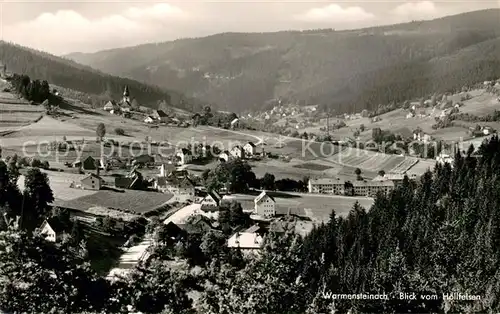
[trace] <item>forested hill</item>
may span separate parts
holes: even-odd
[[[373,108],[379,104],[423,96],[435,92],[459,88],[464,84],[500,77],[500,8],[467,13],[433,20],[348,31],[320,30],[299,32],[295,31],[271,33],[226,33],[202,38],[177,40],[170,42],[103,51],[91,54],[76,53],[68,56],[74,60],[109,73],[120,75],[178,90],[222,106],[232,111],[261,108],[266,101],[280,97],[294,101],[324,104],[342,111],[363,108]]]
[[[46,80],[51,84],[92,95],[102,96],[114,99],[121,99],[123,91],[125,85],[128,85],[132,96],[137,100],[139,104],[153,108],[157,108],[159,102],[163,100],[167,102],[170,100],[170,104],[175,107],[190,110],[197,109],[199,102],[196,100],[185,96],[181,93],[150,85],[127,78],[123,78],[106,74],[70,60],[62,58],[39,51],[13,44],[0,41],[0,49],[2,61],[6,63],[8,72],[28,75],[32,79]]]

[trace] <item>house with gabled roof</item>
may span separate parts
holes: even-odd
[[[100,190],[104,182],[102,178],[95,174],[91,173],[81,179],[81,186],[83,189],[90,190]]]
[[[231,149],[231,156],[235,158],[239,158],[241,159],[245,157],[245,151],[241,146],[237,145]]]
[[[237,232],[231,236],[228,240],[227,244],[228,248],[236,249],[240,249],[244,254],[258,254],[263,245],[264,241],[264,237],[263,237],[259,226],[253,226],[242,232]]]
[[[195,185],[188,177],[184,177],[180,178],[173,176],[167,177],[157,177],[154,182],[154,188],[162,192],[167,193],[171,193],[180,196],[186,197],[190,199],[195,198]]]
[[[193,157],[191,151],[185,148],[183,148],[177,151],[179,152],[176,153],[176,157],[178,157],[179,161],[178,163],[181,165],[187,164],[192,162]]]
[[[58,242],[62,239],[64,234],[67,229],[65,225],[61,223],[59,219],[55,217],[45,219],[39,228],[38,227],[39,232],[45,239],[46,240],[50,242]]]
[[[153,118],[161,122],[167,122],[169,119],[168,115],[162,110],[153,110],[152,117]]]
[[[232,129],[233,129],[238,127],[239,125],[239,120],[240,119],[236,118],[234,119],[230,122],[230,125]]]
[[[103,109],[106,111],[110,111],[119,109],[119,107],[114,100],[112,100],[108,101],[104,106]]]
[[[268,194],[267,193],[266,191],[262,191],[254,200],[254,213],[262,217],[272,217],[276,215],[276,203],[274,198]]]
[[[223,151],[220,155],[219,153],[219,160],[224,160],[222,161],[228,162],[231,157],[231,153],[228,151],[227,150]]]
[[[253,142],[249,141],[251,142],[246,143],[243,147],[245,155],[250,156],[254,156],[256,153],[256,146]]]
[[[154,122],[156,120],[151,116],[146,116],[146,119],[145,117],[144,122],[150,124]]]
[[[91,156],[89,156],[82,160],[78,160],[73,163],[73,167],[77,168],[79,167],[83,169],[84,170],[96,170],[97,168],[97,163],[95,159]]]

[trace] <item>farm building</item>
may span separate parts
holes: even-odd
[[[222,199],[222,198],[218,192],[214,191],[209,191],[207,195],[203,199],[201,202],[201,207],[212,208],[216,208],[219,206]]]
[[[272,197],[265,192],[267,191],[262,191],[254,200],[254,213],[263,217],[271,217],[275,216],[276,212],[276,203],[273,197]]]
[[[181,165],[187,164],[192,162],[193,157],[191,151],[185,148],[181,148],[177,153],[176,156],[178,159],[178,163]]]
[[[447,163],[453,166],[454,160],[454,158],[447,154],[443,153],[442,153],[437,157],[436,158],[436,162],[440,164],[443,164]]]
[[[220,160],[222,160],[226,162],[229,161],[230,157],[231,157],[231,153],[230,152],[226,150],[227,151],[224,151],[218,156]]]
[[[194,198],[195,194],[195,185],[190,179],[186,177],[182,178],[170,177],[159,177],[155,179],[154,187],[160,191],[165,193],[166,192],[172,193],[177,195],[186,196],[191,197],[189,198]]]
[[[299,234],[303,237],[307,236],[312,230],[314,228],[314,224],[310,221],[299,221],[301,220],[293,221],[285,221],[277,220],[279,221],[274,221],[270,223],[269,227],[269,231],[274,233],[283,234],[289,231],[294,231],[295,234]]]
[[[232,120],[230,124],[231,128],[233,128],[233,129],[238,127],[239,125],[239,120],[240,119],[236,118]]]
[[[97,175],[93,174],[89,174],[81,180],[81,186],[83,189],[90,190],[100,190],[104,182],[102,178]]]
[[[245,144],[243,148],[244,150],[245,155],[252,156],[254,156],[256,153],[256,146],[253,142],[249,142]]]
[[[203,215],[199,215],[195,214],[195,215],[190,217],[187,223],[178,225],[185,233],[190,234],[198,234],[203,235],[214,229],[211,222],[210,219]]]
[[[160,169],[160,173],[159,176],[162,177],[167,177],[176,171],[177,167],[173,164],[164,163],[158,168]]]
[[[260,226],[256,225],[242,232],[238,232],[234,234],[228,239],[227,246],[234,249],[239,248],[243,254],[258,254],[259,250],[263,247],[263,238],[260,232]]]
[[[169,119],[167,114],[162,110],[154,110],[152,115],[152,119],[153,118],[161,122],[167,122]]]
[[[119,109],[119,108],[115,101],[114,100],[110,100],[112,101],[108,101],[104,106],[103,109],[106,111],[110,111]]]
[[[241,159],[245,157],[245,151],[242,147],[237,145],[238,146],[234,146],[231,150],[231,156],[235,158],[239,158]]]
[[[49,241],[50,242],[57,242],[61,240],[66,230],[66,227],[56,218],[50,218],[45,220],[39,228],[39,230],[40,234],[44,236],[45,240]]]
[[[147,116],[144,120],[145,123],[153,123],[155,121],[153,117],[149,116]]]
[[[151,164],[155,163],[155,157],[147,154],[143,154],[133,158],[133,164],[136,165],[140,164],[145,165]]]
[[[97,168],[97,161],[91,156],[87,156],[83,161],[83,162],[80,160],[76,161],[73,163],[73,167],[79,167],[83,169],[84,170],[96,170]]]

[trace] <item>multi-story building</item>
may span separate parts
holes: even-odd
[[[358,196],[374,197],[378,192],[382,192],[386,194],[390,193],[394,188],[394,182],[389,180],[385,181],[356,181],[352,182],[353,195]]]
[[[338,179],[324,178],[319,179],[313,179],[309,180],[308,187],[310,193],[328,194],[335,195],[365,196],[369,197],[373,197],[380,191],[386,193],[388,193],[394,189],[394,182],[390,180],[376,181],[355,181],[351,182]]]
[[[328,194],[341,195],[345,195],[345,182],[339,179],[340,178],[335,179],[329,178],[321,178],[319,179],[310,179],[308,185],[308,189],[309,193]]]

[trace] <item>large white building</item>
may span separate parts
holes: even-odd
[[[267,191],[263,191],[261,194],[254,199],[254,210],[255,214],[260,216],[263,217],[271,217],[275,216],[276,212],[276,203],[273,197],[272,197],[265,192]]]
[[[375,196],[378,192],[389,193],[394,189],[395,183],[391,180],[388,179],[384,180],[367,181],[363,180],[349,181],[343,181],[339,179],[323,178],[318,179],[310,179],[308,185],[308,189],[310,193],[337,195],[362,196],[369,197]]]

